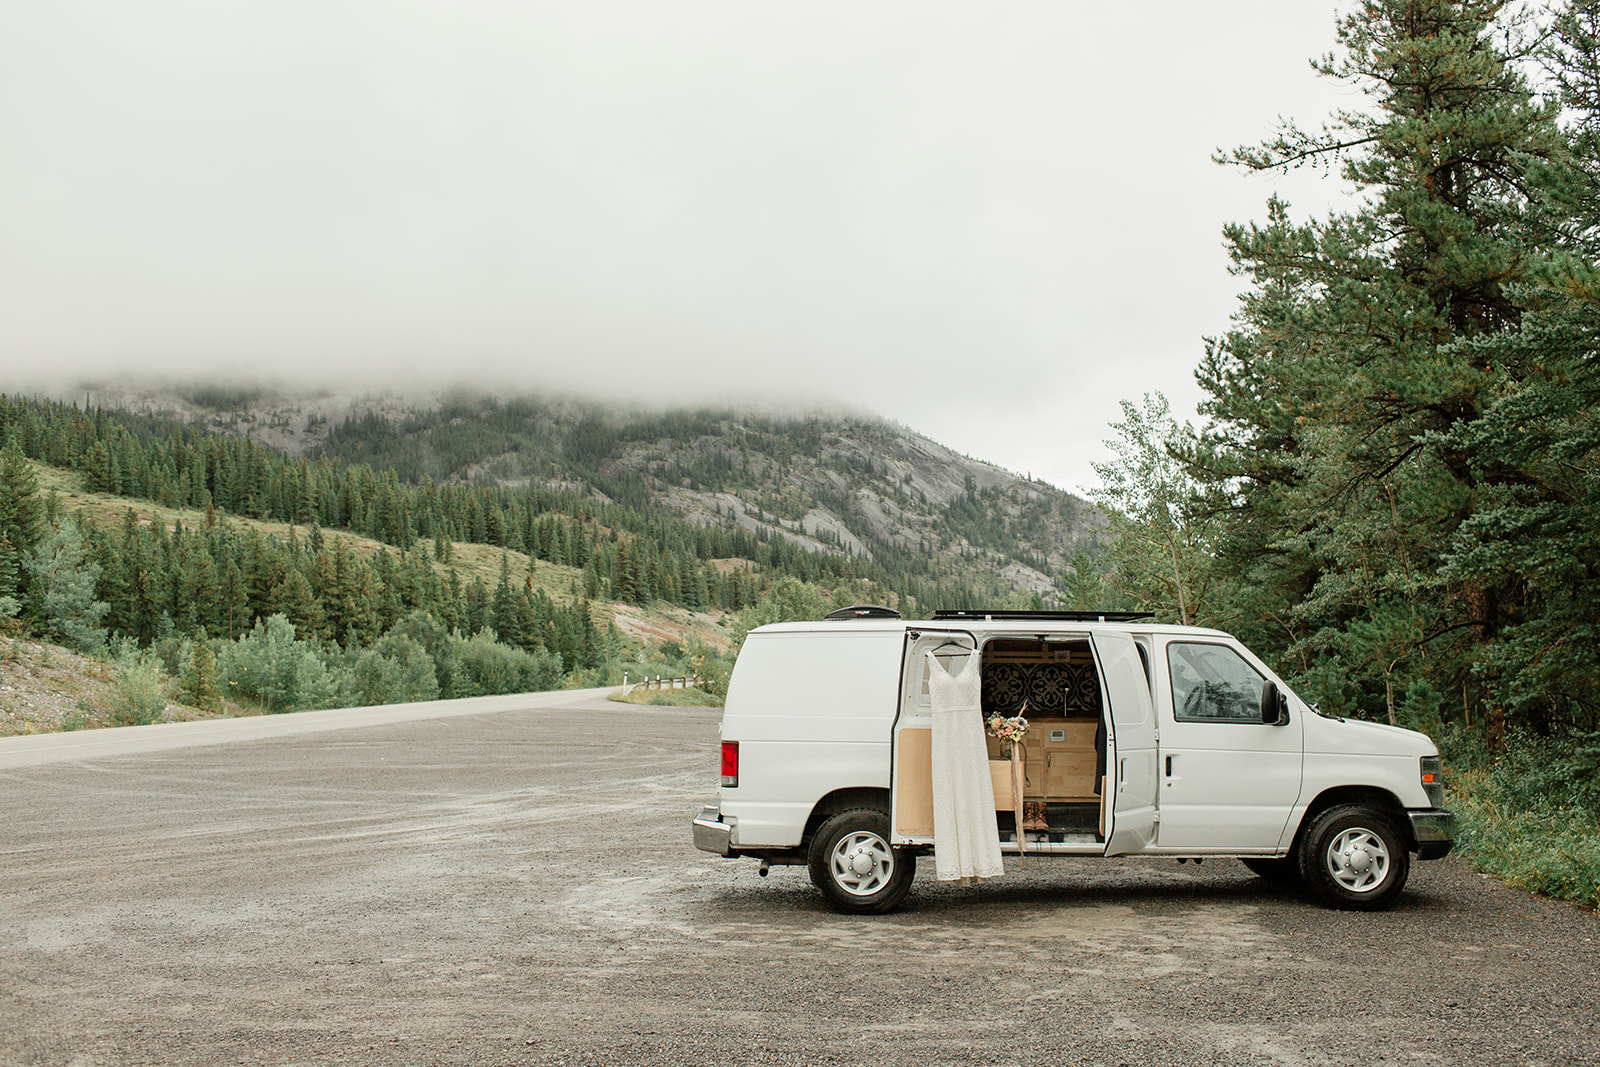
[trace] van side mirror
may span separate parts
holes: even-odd
[[[1279,690],[1273,681],[1269,680],[1263,684],[1260,703],[1261,720],[1264,725],[1285,725],[1289,722],[1287,695]]]

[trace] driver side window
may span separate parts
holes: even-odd
[[[1175,718],[1179,721],[1202,722],[1261,722],[1260,703],[1264,678],[1232,649],[1224,645],[1186,642],[1168,645],[1168,657]]]

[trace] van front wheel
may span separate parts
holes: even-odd
[[[895,849],[889,845],[889,814],[878,808],[856,808],[837,813],[825,821],[814,836],[809,853],[810,876],[835,910],[866,915],[884,913],[897,908],[908,894],[915,871],[915,854],[907,849]]]
[[[1410,857],[1404,840],[1395,829],[1391,817],[1367,805],[1348,805],[1331,808],[1318,816],[1303,837],[1299,854],[1301,874],[1308,886],[1329,906],[1370,911],[1392,905],[1408,880]]]

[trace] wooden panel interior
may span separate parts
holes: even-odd
[[[998,673],[994,678],[998,687],[985,700],[1002,714],[1023,713],[1030,723],[1024,746],[1024,799],[1030,801],[1068,802],[1099,801],[1095,788],[1097,765],[1096,734],[1099,727],[1099,697],[1093,655],[1087,640],[1057,641],[1006,637],[988,642],[982,651],[985,668],[995,665],[1016,665],[1010,667],[996,666],[1012,684],[1006,687]],[[1065,705],[1057,698],[1053,714],[1039,706],[1009,708],[1022,694],[1014,682],[1023,676],[1036,681],[1043,677],[1077,687],[1078,696]],[[990,736],[988,744],[990,759],[1002,758],[1000,744]],[[1027,697],[1040,696],[1030,682]],[[1064,666],[1072,669],[1066,674],[1060,673]]]
[[[1098,760],[1095,745],[1096,723],[1079,720],[1039,719],[1030,721],[1029,731],[1023,747],[1025,775],[1024,798],[1030,800],[1060,801],[1089,799],[1099,800],[1094,790]],[[1002,749],[991,735],[987,740],[990,760],[1000,760]],[[1063,734],[1063,739],[1051,740],[1052,732]]]
[[[1037,663],[1046,662],[1067,662],[1083,665],[1093,665],[1093,657],[1087,640],[1057,641],[1051,642],[1021,639],[996,639],[985,644],[982,655],[984,663],[999,662]]]
[[[905,728],[898,733],[895,804],[897,831],[906,836],[931,836],[933,832],[933,808],[931,762],[931,728]]]
[[[995,801],[996,811],[1016,811],[1017,807],[1013,793],[1011,773],[1011,761],[991,759],[988,764]]]

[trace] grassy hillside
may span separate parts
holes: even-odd
[[[730,644],[755,618],[814,617],[839,604],[873,600],[918,612],[940,607],[1013,606],[1050,589],[1050,555],[1027,555],[1062,531],[1049,520],[1071,500],[878,422],[698,414],[644,416],[485,401],[329,423],[314,457],[256,444],[257,415],[235,420],[236,437],[198,429],[159,412],[136,414],[0,396],[0,528],[0,628],[108,654],[117,661],[118,685],[143,692],[121,721],[149,721],[180,688],[194,706],[215,707],[220,696],[277,710],[615,683],[627,674],[725,672]],[[513,428],[529,455],[558,455],[540,481],[483,453]],[[441,454],[465,467],[428,469],[371,465]],[[296,422],[279,412],[266,419],[278,445],[293,446]],[[301,431],[324,425],[308,414]]]
[[[308,531],[303,526],[181,507],[165,506],[108,493],[87,491],[81,473],[30,460],[41,491],[54,496],[58,512],[85,515],[100,528],[111,529],[124,523],[130,510],[138,524],[162,523],[170,532],[180,524],[196,530],[213,521],[232,529],[257,530],[283,543],[293,535],[304,539]],[[453,567],[465,583],[477,578],[493,588],[505,564],[517,577],[529,576],[532,587],[559,603],[573,605],[581,599],[582,571],[578,568],[540,560],[520,551],[467,542],[452,542],[450,565],[435,560],[431,565],[442,577]],[[694,612],[661,603],[647,608],[605,600],[589,601],[595,624],[603,629],[614,623],[623,633],[641,640],[687,642],[698,640],[716,649],[728,648],[729,612]],[[357,557],[369,557],[395,549],[370,537],[342,531],[336,535]]]

